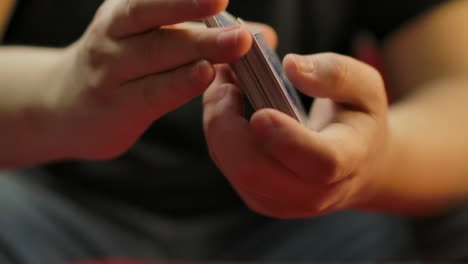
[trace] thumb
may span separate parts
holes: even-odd
[[[383,81],[379,73],[375,69],[368,65],[350,57],[331,53],[322,53],[317,55],[302,56],[294,54],[290,54],[286,56],[283,63],[286,74],[293,84],[300,90],[309,96],[323,98],[329,98],[336,103],[351,108],[368,113],[380,113],[386,109],[386,102],[385,91]]]

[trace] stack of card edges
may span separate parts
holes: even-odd
[[[230,64],[254,109],[257,110],[264,108],[271,108],[276,109],[292,117],[304,125],[305,118],[305,112],[298,95],[295,89],[288,80],[283,72],[281,63],[276,53],[269,48],[261,32],[251,32],[253,36],[253,43],[250,51],[243,57],[239,60]],[[208,27],[226,27],[244,23],[240,18],[236,19],[225,11],[213,17],[203,20]]]

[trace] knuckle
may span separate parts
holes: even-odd
[[[110,79],[118,79],[116,77],[117,75],[112,73],[117,71],[118,66],[116,52],[110,48],[104,47],[100,45],[90,45],[87,49],[87,64],[90,70],[91,75],[95,76],[94,81],[95,85],[98,85]]]
[[[110,51],[104,48],[99,40],[102,38],[90,37],[86,37],[77,43],[77,51],[75,55],[75,62],[73,67],[77,72],[76,76],[81,76],[79,80],[82,85],[92,90],[95,90],[92,88],[100,88],[113,79],[111,74],[114,56]]]
[[[222,134],[228,129],[230,129],[230,125],[226,124],[226,120],[225,113],[216,110],[211,108],[209,109],[205,107],[205,110],[203,124],[205,132],[209,135],[214,134],[212,135],[217,135]],[[241,170],[237,169],[236,169],[234,173],[231,174],[236,175],[242,175],[242,174],[238,172]]]
[[[218,125],[222,119],[222,115],[218,111],[214,111],[210,110],[209,113],[207,109],[205,109],[205,113],[203,123],[204,128],[205,132],[207,135],[207,139],[209,140],[211,139],[210,134],[217,130]]]
[[[84,39],[83,44],[83,48],[88,64],[91,68],[96,69],[106,68],[114,64],[119,52],[117,45],[113,42],[102,36],[97,34],[88,34]]]
[[[309,209],[310,214],[315,217],[320,216],[336,211],[337,209],[334,204],[327,201],[322,201],[322,202],[315,204],[314,207]]]
[[[105,1],[96,11],[95,13],[94,20],[98,20],[99,18],[104,17],[107,12],[108,12],[109,8],[108,6],[109,2],[110,1]]]
[[[96,15],[94,19],[91,23],[86,32],[85,35],[90,36],[100,36],[105,34],[108,23],[103,15],[97,14]]]
[[[365,64],[368,70],[369,74],[369,78],[373,79],[374,81],[374,83],[378,84],[378,85],[383,87],[384,85],[384,81],[382,76],[380,72],[374,67],[368,64]]]
[[[217,134],[217,130],[221,127],[222,127],[223,119],[223,114],[219,111],[215,111],[212,109],[206,109],[205,107],[205,113],[203,123],[204,128],[206,135],[207,133],[208,140],[211,139],[210,135],[213,134]]]
[[[349,208],[350,204],[353,194],[350,187],[354,181],[348,180],[342,182],[336,183],[332,185],[326,190],[322,193],[322,199],[317,203],[316,210],[316,214],[321,214],[321,215],[348,208]]]
[[[100,46],[98,46],[91,44],[87,49],[89,66],[93,69],[97,69],[108,68],[110,64],[111,66],[113,60],[114,60],[112,52],[111,52],[104,48]]]
[[[346,172],[345,167],[345,159],[341,153],[337,151],[333,151],[327,155],[323,156],[321,161],[319,163],[319,167],[322,175],[325,182],[330,184],[336,182],[344,177]]]
[[[216,87],[215,88],[216,84],[212,84],[212,86],[207,90],[203,96],[203,103],[205,107],[209,107],[212,106],[218,102],[225,94],[228,90],[232,90],[237,88],[232,84],[228,83],[224,83],[222,84],[221,84]]]
[[[112,8],[109,3],[109,1],[105,1],[96,11],[92,21],[89,27],[88,28],[87,33],[100,35],[109,34],[111,29],[111,23],[113,19],[113,15]]]
[[[331,86],[335,87],[335,89],[343,89],[345,85],[348,78],[349,70],[349,65],[346,60],[344,60],[342,56],[334,53],[330,53],[328,54],[329,58],[330,67],[327,72],[327,76],[326,76]]]
[[[134,24],[132,25],[138,26],[140,23],[141,25],[141,14],[140,16],[141,9],[139,4],[138,6],[138,1],[134,0],[125,0],[125,17],[128,19],[129,23]]]
[[[199,94],[203,91],[210,85],[213,80],[214,76],[214,70],[212,66],[209,62],[204,60],[199,60],[201,61],[197,61],[186,67],[183,73],[183,82],[184,86],[191,87],[190,92]]]
[[[371,66],[366,64],[369,74],[369,80],[371,81],[371,85],[372,89],[370,89],[369,94],[370,92],[368,101],[370,102],[374,102],[379,106],[386,106],[387,98],[385,86],[385,82],[380,72],[375,68]]]

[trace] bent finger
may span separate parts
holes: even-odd
[[[127,79],[138,78],[146,75],[163,71],[167,71],[200,59],[206,59],[214,63],[225,63],[239,58],[249,50],[252,40],[251,36],[244,27],[236,26],[235,27],[206,29],[161,29],[120,41],[121,52],[115,67],[115,75]]]
[[[172,71],[151,75],[140,79],[131,81],[126,83],[120,87],[124,92],[138,95],[142,105],[146,111],[153,113],[155,119],[172,110],[186,103],[203,92],[207,88],[214,78],[215,74],[213,66],[207,60],[203,60],[184,66]]]
[[[258,145],[250,129],[248,121],[243,117],[243,100],[240,88],[231,83],[221,81],[231,78],[229,76],[225,76],[214,82],[206,92],[204,99],[204,113],[203,120],[205,133],[209,149],[214,161],[229,180],[235,187],[275,199],[275,197],[293,197],[290,192],[300,192],[301,181],[297,179],[284,167],[264,152]],[[217,75],[224,74],[219,72]]]
[[[267,42],[267,43],[271,49],[276,49],[278,44],[278,37],[276,31],[270,26],[266,24],[257,22],[247,22],[246,24],[249,29],[254,32],[261,32],[265,38]],[[206,27],[203,23],[193,22],[184,22],[186,23],[181,23],[173,26],[173,28],[180,28],[197,29],[201,29]]]
[[[200,19],[217,14],[227,7],[228,0],[119,0],[112,15],[109,28],[109,32],[112,37],[119,38],[141,33],[161,26],[175,24],[187,21]]]
[[[357,163],[362,156],[363,147],[344,130],[340,136],[340,140],[308,129],[301,125],[295,120],[285,114],[275,110],[269,109],[264,109],[254,114],[251,121],[251,126],[257,139],[265,150],[277,160],[292,171],[301,177],[305,182],[319,184],[328,184],[338,182],[348,177],[355,168]],[[348,143],[344,141],[354,139]]]

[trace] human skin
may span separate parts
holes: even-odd
[[[308,129],[298,125],[294,120],[274,110],[268,109],[257,112],[249,122],[243,118],[240,91],[226,66],[219,66],[216,74],[212,64],[229,62],[238,58],[248,50],[251,40],[245,29],[233,29],[219,39],[221,29],[203,29],[179,22],[197,19],[215,14],[226,6],[227,0],[188,1],[138,0],[130,1],[108,0],[100,9],[91,25],[81,39],[65,49],[53,49],[22,47],[0,47],[0,118],[2,134],[0,138],[0,168],[14,168],[67,159],[102,159],[114,157],[126,151],[153,121],[201,93],[216,79],[205,95],[205,130],[210,151],[216,163],[251,208],[260,213],[280,218],[309,217],[347,208],[352,208],[415,215],[435,213],[465,200],[468,192],[467,168],[464,158],[468,155],[466,105],[468,97],[467,78],[468,37],[463,28],[467,24],[468,1],[454,1],[442,6],[406,25],[384,44],[384,55],[392,86],[399,100],[388,109],[380,75],[372,68],[351,58],[336,54],[321,54],[308,56],[288,55],[284,62],[285,71],[296,86],[308,95],[320,98],[312,109]]]
[[[369,66],[349,57],[331,53],[302,56],[291,54],[284,59],[284,71],[296,87],[307,95],[318,98],[311,111],[309,124],[303,126],[289,116],[272,109],[259,110],[249,121],[244,118],[242,96],[236,80],[226,66],[217,66],[217,78],[204,95],[204,129],[212,158],[250,208],[258,213],[279,218],[310,217],[350,208],[418,216],[439,213],[466,200],[468,193],[468,167],[466,160],[468,153],[468,116],[468,48],[468,1],[451,1],[434,9],[404,26],[386,41],[383,47],[383,54],[397,102],[388,108],[383,81],[379,73]]]
[[[5,46],[0,48],[0,168],[15,168],[35,165],[57,160],[72,159],[105,159],[115,157],[126,151],[153,121],[187,102],[204,91],[215,77],[213,63],[227,63],[238,58],[247,52],[251,44],[251,37],[245,28],[238,26],[220,29],[212,29],[180,23],[211,16],[225,9],[229,0],[108,0],[100,7],[88,29],[79,40],[68,47],[60,49]]]

